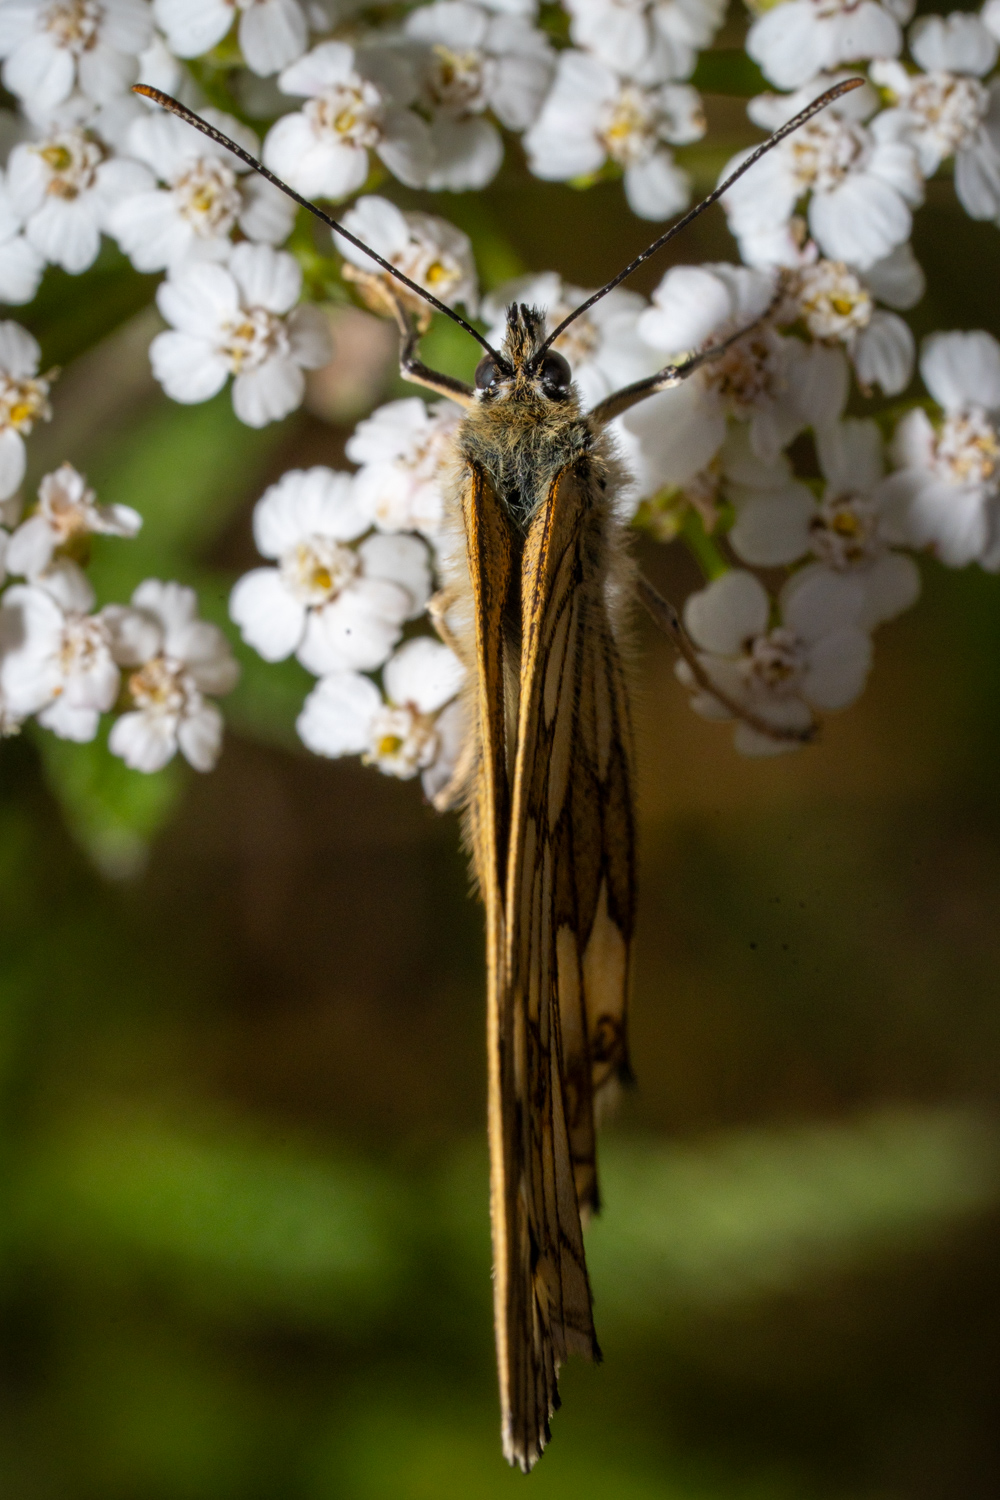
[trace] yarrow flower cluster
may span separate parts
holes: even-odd
[[[722,0],[561,0],[568,17],[532,0],[426,0],[402,14],[273,0],[0,0],[0,77],[23,115],[0,173],[0,299],[30,303],[50,266],[80,276],[111,241],[139,273],[158,276],[151,368],[168,399],[194,405],[225,390],[241,423],[260,428],[292,414],[336,349],[337,322],[324,303],[350,301],[428,332],[432,312],[347,234],[499,342],[510,301],[536,306],[553,327],[591,295],[552,270],[510,276],[518,263],[474,212],[443,216],[413,207],[413,190],[457,195],[495,181],[512,142],[534,178],[579,189],[611,181],[634,216],[659,223],[689,205],[708,121],[694,70],[725,19]],[[976,12],[913,18],[913,0],[778,0],[751,6],[745,48],[773,89],[748,102],[750,124],[772,132],[837,80],[862,73],[866,80],[768,153],[722,200],[742,262],[671,266],[649,296],[617,287],[558,338],[584,408],[697,352],[698,369],[616,420],[616,441],[630,477],[617,503],[649,535],[687,542],[708,576],[686,602],[680,677],[698,714],[734,722],[737,749],[758,756],[794,748],[864,690],[876,630],[916,602],[921,583],[915,553],[1000,572],[1000,345],[985,331],[935,332],[918,348],[906,314],[922,299],[925,278],[908,242],[931,176],[951,172],[959,205],[974,219],[1000,223],[1000,0]],[[301,740],[318,755],[357,755],[444,806],[463,772],[465,667],[450,648],[443,580],[461,538],[452,479],[461,405],[399,392],[358,421],[343,447],[348,467],[289,468],[256,502],[252,530],[262,562],[233,584],[229,612],[246,645],[272,664],[293,657],[316,679],[297,718]],[[43,477],[22,517],[27,439],[49,416],[52,378],[35,338],[15,322],[1,322],[0,339],[0,730],[13,733],[30,719],[63,739],[92,740],[109,713],[108,749],[137,771],[155,772],[179,752],[200,771],[215,764],[222,740],[219,699],[234,686],[237,669],[222,632],[202,619],[190,588],[147,578],[124,604],[98,603],[85,571],[94,537],[132,538],[142,523],[136,509],[103,505],[69,463]],[[129,92],[138,79],[169,89],[303,196],[333,204],[344,234],[297,222],[295,204],[225,147]],[[491,254],[483,297],[475,257],[479,236]]]
[[[222,631],[199,618],[195,591],[151,578],[137,586],[128,605],[106,604],[100,609],[85,570],[94,536],[134,538],[142,527],[142,516],[126,504],[102,505],[75,467],[66,463],[41,479],[35,502],[18,524],[19,504],[8,502],[3,515],[14,527],[0,532],[0,624],[0,734],[16,734],[30,718],[62,739],[84,743],[97,737],[103,715],[115,712],[107,747],[134,769],[153,773],[167,764],[178,751],[199,771],[211,770],[221,751],[223,722],[214,698],[233,689],[239,672]],[[4,392],[4,424],[0,446],[7,445],[7,475],[19,481],[24,471],[23,436],[35,418],[48,416],[48,382],[33,377],[39,350],[33,339],[15,323],[0,324],[0,378]]]

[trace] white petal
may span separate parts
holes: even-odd
[[[11,537],[7,548],[6,567],[10,573],[33,579],[48,567],[56,544],[56,536],[42,515],[34,515],[20,525]],[[5,433],[0,440],[0,452],[4,447]]]
[[[728,288],[722,280],[706,268],[695,266],[677,266],[668,271],[653,295],[653,305],[641,314],[637,324],[641,337],[654,348],[673,354],[698,349],[718,329],[729,322],[733,312],[732,299]]]
[[[1000,409],[1000,345],[992,335],[982,331],[935,333],[923,340],[920,361],[920,372],[927,389],[947,411],[957,411],[968,405],[975,405],[991,409]]]
[[[108,217],[107,227],[137,269],[146,272],[161,270],[180,260],[191,248],[194,237],[193,227],[178,213],[172,194],[164,191],[154,191],[123,200],[114,207]]]
[[[11,305],[22,305],[32,300],[37,290],[45,265],[44,257],[21,234],[0,245],[0,300]]]
[[[704,650],[725,656],[738,655],[746,641],[762,633],[767,627],[770,605],[767,593],[757,578],[746,571],[737,569],[728,572],[688,598],[684,608],[684,623],[695,644]]]
[[[158,24],[166,33],[171,50],[179,57],[196,57],[212,49],[229,31],[233,18],[233,9],[223,0],[154,0],[154,14]]]
[[[238,221],[240,229],[251,240],[277,246],[286,240],[294,224],[295,212],[294,202],[267,181],[255,175],[247,174],[240,186],[244,203]]]
[[[255,508],[253,526],[256,545],[263,556],[276,559],[313,535],[344,541],[353,540],[370,528],[370,517],[358,501],[352,476],[319,466],[307,471],[295,470],[287,472],[276,484],[270,487]]]
[[[439,709],[459,691],[465,676],[465,668],[454,653],[444,644],[429,637],[417,637],[402,645],[385,666],[383,673],[385,692],[390,701],[398,705],[413,704],[420,712],[430,713]]]
[[[794,485],[782,492],[757,496],[738,507],[736,521],[729,533],[729,540],[738,557],[749,564],[762,567],[786,565],[803,556],[809,548],[810,524],[816,513],[816,505],[811,493],[804,485]]]
[[[221,752],[224,726],[221,712],[213,703],[202,702],[194,711],[183,715],[177,730],[177,737],[180,750],[191,766],[201,772],[209,772],[214,768]]]
[[[243,639],[267,661],[281,661],[293,653],[301,642],[305,627],[306,611],[285,586],[277,568],[260,568],[244,575],[238,580],[231,593],[229,603],[230,616],[240,629]]]
[[[863,690],[872,660],[872,643],[867,633],[857,628],[847,628],[826,635],[814,645],[810,655],[810,663],[803,681],[803,695],[818,708],[832,710],[845,708],[857,698]]]
[[[177,726],[176,717],[137,711],[124,714],[112,727],[108,741],[109,750],[124,760],[129,768],[151,774],[162,769],[173,757],[177,748]]]
[[[159,285],[156,304],[166,321],[182,332],[200,340],[211,340],[222,323],[234,319],[239,311],[239,297],[236,283],[228,271],[219,266],[198,264]]]
[[[917,601],[921,586],[920,572],[914,559],[906,553],[887,552],[874,561],[863,575],[866,599],[858,624],[863,630],[869,630],[910,608]]]
[[[826,67],[838,60],[832,53],[830,28],[817,20],[814,7],[805,0],[792,0],[792,3],[777,5],[753,22],[746,39],[746,51],[758,63],[767,78],[779,87],[793,89],[805,83]]]
[[[955,154],[955,189],[961,203],[970,217],[980,220],[995,219],[1000,213],[1000,153],[989,135],[983,130],[966,146]]]
[[[260,76],[268,76],[286,67],[304,52],[308,42],[308,30],[305,17],[296,0],[264,0],[242,12],[239,27],[239,43],[248,67]]]
[[[17,379],[33,376],[37,372],[41,355],[40,347],[34,337],[25,329],[14,321],[2,321],[0,325],[0,368]]]
[[[92,264],[100,248],[100,232],[97,206],[89,193],[73,201],[50,199],[27,221],[26,234],[30,242],[47,260],[74,275],[80,273]]]
[[[720,447],[726,435],[726,420],[719,403],[708,396],[696,378],[643,401],[616,424],[643,495],[651,495],[665,485],[682,485],[706,467]]]
[[[243,295],[244,306],[260,307],[277,314],[285,314],[298,302],[302,286],[302,271],[296,259],[286,252],[278,251],[267,245],[244,243],[235,246],[230,257],[229,268]]]
[[[691,180],[687,172],[677,166],[671,152],[664,148],[656,152],[645,161],[625,168],[624,187],[627,200],[633,212],[642,218],[657,221],[665,219],[685,208],[691,199]]]
[[[809,206],[809,226],[818,244],[831,259],[840,259],[864,269],[885,257],[893,249],[909,237],[912,221],[910,210],[897,191],[872,176],[856,174],[847,178],[830,193],[812,195]]]
[[[943,71],[984,76],[991,71],[997,59],[997,42],[977,15],[955,12],[947,16],[921,16],[911,27],[908,40],[911,53],[921,68],[928,72]]]
[[[55,46],[45,34],[37,34],[26,39],[4,63],[2,71],[3,83],[12,93],[29,102],[41,115],[51,111],[71,94],[75,73],[73,54],[69,50]]]
[[[101,617],[109,637],[113,659],[119,664],[125,666],[142,665],[160,652],[163,642],[163,629],[159,621],[143,611],[122,605],[108,605],[101,610]]]
[[[381,695],[371,680],[353,672],[343,671],[323,677],[306,699],[296,727],[302,742],[314,753],[332,757],[360,753],[367,748],[372,718],[382,705]]]
[[[802,346],[796,341],[790,341],[787,377],[794,393],[794,402],[787,402],[790,421],[792,409],[797,409],[802,421],[816,430],[840,416],[846,403],[850,386],[848,363],[842,348],[817,344]]]
[[[886,395],[897,395],[907,387],[912,377],[915,357],[915,342],[909,326],[896,314],[876,308],[867,327],[859,332],[851,353],[859,381],[864,387],[879,386]]]
[[[929,480],[918,487],[912,497],[907,520],[913,544],[933,546],[935,553],[946,566],[963,567],[982,556],[989,542],[989,517],[984,496],[978,487],[963,488]]]
[[[84,707],[72,704],[64,697],[59,697],[38,714],[38,722],[60,738],[79,743],[91,742],[95,737],[100,723],[100,710],[90,707]]]
[[[814,643],[830,633],[854,626],[860,617],[865,601],[864,585],[856,574],[836,572],[821,566],[813,566],[793,575],[784,586],[779,597],[783,621],[805,642]]]
[[[839,495],[863,494],[873,489],[883,477],[884,469],[881,434],[873,419],[848,418],[818,430],[815,439],[821,471],[833,492]]]
[[[877,262],[866,270],[862,279],[879,301],[896,310],[908,310],[921,300],[926,287],[926,279],[909,243],[903,243],[886,257]]]
[[[258,428],[285,417],[300,406],[305,393],[305,379],[301,366],[290,359],[275,357],[269,359],[257,369],[237,376],[233,384],[233,406],[237,417],[247,425]]]
[[[483,188],[494,178],[503,160],[503,142],[495,126],[480,117],[454,121],[441,117],[432,123],[430,133],[431,165],[425,184],[433,191],[463,191]],[[385,161],[385,152],[380,147],[379,153]]]
[[[126,93],[138,77],[139,69],[137,56],[118,51],[112,47],[99,43],[94,47],[84,52],[78,60],[78,78],[80,89],[91,99],[99,103],[106,103]]]
[[[364,148],[341,144],[315,132],[311,123],[302,113],[296,112],[279,119],[269,132],[263,147],[264,164],[305,197],[324,197],[336,199],[350,195],[362,186],[368,174],[368,154]]]
[[[23,479],[26,465],[26,453],[24,441],[20,433],[11,427],[0,431],[0,500],[4,500],[15,493]]]
[[[402,623],[408,612],[410,596],[397,585],[387,581],[361,579],[326,606],[310,612],[303,642],[298,652],[298,658],[305,667],[318,675],[345,668],[373,670],[385,661],[399,640]]]
[[[183,333],[169,331],[158,335],[151,341],[149,353],[154,375],[169,396],[180,403],[189,404],[204,401],[216,394],[225,384],[229,374],[228,361],[201,340]]]
[[[422,613],[430,595],[432,584],[427,546],[416,537],[396,534],[371,536],[357,549],[366,577],[387,579],[406,590],[412,602],[408,617],[413,618]]]

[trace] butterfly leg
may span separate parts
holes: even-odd
[[[400,359],[400,372],[405,381],[421,385],[468,408],[475,404],[474,394],[471,387],[452,377],[432,370],[421,362],[416,354],[421,336],[404,306],[392,287],[386,285],[382,290],[393,311],[401,334]]]
[[[676,386],[704,365],[720,357],[741,339],[765,322],[781,297],[780,288],[766,311],[752,323],[734,333],[724,340],[663,369],[651,376],[632,384],[609,396],[592,409],[590,417],[603,424],[628,411],[631,407],[653,395]]]
[[[713,698],[734,717],[746,723],[757,732],[773,740],[784,742],[807,743],[815,738],[817,727],[814,723],[800,729],[774,725],[755,713],[745,705],[740,703],[716,684],[706,670],[674,606],[660,594],[644,575],[638,574],[636,581],[636,593],[640,602],[657,625],[673,642],[688,670],[690,677],[700,690]]]

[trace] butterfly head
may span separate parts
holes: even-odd
[[[564,402],[570,398],[572,390],[572,374],[567,360],[555,350],[543,348],[546,334],[545,313],[524,304],[512,304],[507,310],[505,335],[498,355],[487,354],[478,365],[475,378],[476,391],[481,402],[491,403],[501,399]]]

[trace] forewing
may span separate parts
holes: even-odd
[[[522,562],[522,659],[505,901],[505,930],[499,1011],[507,1266],[503,1276],[506,1366],[500,1365],[507,1458],[529,1469],[548,1440],[548,1418],[558,1402],[557,1369],[570,1352],[598,1359],[579,1208],[596,1204],[593,1093],[624,1060],[624,1007],[634,903],[633,826],[630,786],[630,734],[621,665],[606,607],[607,517],[584,457],[558,475],[528,532]]]
[[[473,859],[486,914],[487,952],[487,1046],[491,1216],[494,1268],[494,1317],[501,1402],[507,1412],[511,1362],[508,1309],[514,1296],[511,1279],[516,1270],[509,1239],[511,1182],[517,1179],[518,1160],[511,1137],[512,1085],[505,1062],[510,1056],[510,1023],[503,979],[504,931],[503,889],[510,829],[510,817],[505,690],[507,644],[504,625],[511,587],[511,539],[508,521],[484,472],[472,464],[461,493],[472,606],[475,665],[472,718],[478,745],[476,780],[468,812]]]

